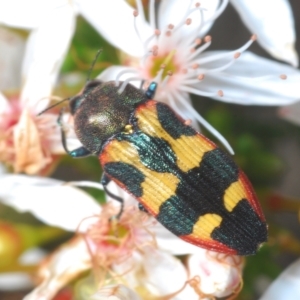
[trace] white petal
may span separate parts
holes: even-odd
[[[155,221],[153,226],[152,226],[148,229],[155,234],[155,238],[159,249],[166,251],[174,255],[183,255],[196,253],[199,251],[199,247],[196,246],[186,242],[182,240],[178,237],[173,234],[159,223],[160,222]]]
[[[241,271],[243,264],[243,258],[236,256],[232,256],[202,249],[196,254],[190,256],[188,260],[188,266],[190,278],[192,278],[195,276],[199,276],[199,287],[202,292],[206,294],[210,294],[217,297],[224,297],[229,295],[233,293],[235,289],[239,286],[241,279]]]
[[[286,269],[280,275],[271,285],[259,300],[276,300],[289,299],[293,300],[300,299],[300,261],[299,259],[291,265]]]
[[[41,281],[40,285],[24,298],[24,300],[35,300],[39,299],[48,300],[52,299],[59,290],[68,283],[75,278],[81,273],[91,268],[91,257],[87,247],[86,242],[82,236],[78,236],[64,244],[51,255],[40,267],[38,271],[38,274]]]
[[[82,0],[77,2],[79,10],[82,14],[98,31],[104,37],[112,44],[121,50],[133,56],[142,56],[144,51],[142,44],[134,28],[134,18],[133,13],[134,9],[123,0],[104,1]],[[143,22],[142,18],[137,17],[136,20],[138,29],[143,41],[152,34],[152,30],[150,29],[149,25]]]
[[[75,231],[83,219],[89,217],[99,214],[101,208],[94,200],[91,196],[81,190],[65,185],[60,181],[47,178],[31,177],[23,175],[4,175],[0,177],[0,198],[2,202],[13,207],[20,212],[30,212],[36,217],[45,223],[54,226],[60,227],[66,230]],[[80,230],[86,230],[80,226]]]
[[[6,112],[9,108],[9,103],[4,95],[0,92],[0,113],[2,113]]]
[[[173,293],[179,291],[184,285],[187,279],[187,274],[186,270],[180,260],[167,253],[162,251],[157,250],[147,252],[144,258],[144,265],[143,265],[145,277],[144,281],[147,287],[158,295],[165,295]]]
[[[193,86],[199,90],[217,93],[218,89],[224,92],[224,97],[215,96],[214,98],[221,101],[245,105],[265,105],[276,106],[287,105],[295,102],[300,99],[299,89],[300,75],[300,71],[284,64],[275,62],[258,56],[250,52],[245,52],[240,56],[235,63],[221,73],[207,73],[203,82]],[[209,51],[205,55],[214,55],[218,53],[227,53],[224,51]],[[288,75],[286,80],[279,79],[282,74]],[[207,68],[214,67],[214,64],[207,65]]]
[[[3,291],[14,291],[27,289],[32,288],[33,284],[32,278],[31,277],[28,273],[18,272],[11,272],[9,273],[1,273],[0,276],[0,290]]]
[[[20,77],[21,70],[21,66],[25,45],[25,40],[18,34],[12,31],[5,28],[0,28],[0,64],[1,68],[0,77],[0,90],[11,90],[19,88],[21,83],[21,75]]]
[[[282,107],[279,110],[279,116],[288,121],[297,125],[300,125],[300,102],[298,102],[291,105]]]
[[[292,10],[288,0],[266,0],[262,1],[258,0],[231,0],[231,3],[235,6],[241,17],[252,33],[257,34],[260,45],[276,58],[288,62],[294,66],[298,66],[298,58],[297,53],[295,50],[295,28]]]
[[[203,36],[209,30],[213,23],[214,22],[209,22],[204,25],[199,32],[199,27],[200,23],[205,22],[213,17],[219,5],[220,1],[218,0],[205,0],[201,1],[200,8],[206,9],[203,12],[203,20],[201,20],[201,16],[199,11],[194,12],[191,14],[188,13],[189,10],[195,8],[194,4],[199,1],[166,0],[162,0],[159,8],[158,21],[159,28],[164,32],[169,24],[173,24],[175,27],[179,24],[183,22],[188,18],[192,18],[192,23],[189,25],[184,25],[177,29],[175,29],[179,31],[178,36],[184,37],[188,34],[197,30],[198,36]]]
[[[19,0],[12,0],[8,1],[4,0],[0,0],[0,22],[8,26],[18,27],[26,29],[32,29],[38,27],[41,22],[49,12],[51,9],[68,4],[63,0],[25,0],[27,1]]]
[[[120,285],[114,285],[106,286],[102,287],[99,291],[90,297],[91,300],[141,300],[141,299],[134,291],[123,285],[118,284]]]
[[[62,63],[69,46],[75,27],[75,17],[73,9],[70,5],[65,5],[55,9],[51,10],[40,26],[31,33],[27,44],[25,57],[23,64],[23,89],[21,95],[21,100],[25,103],[30,105],[35,108],[35,111],[38,112],[45,108],[49,102],[49,99],[40,100],[43,98],[51,95],[51,91],[55,83]]]
[[[124,66],[111,66],[107,68],[96,78],[105,82],[108,81],[118,80],[123,81],[133,76],[137,73],[137,70],[133,68],[131,68]]]

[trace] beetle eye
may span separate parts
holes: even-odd
[[[70,110],[72,115],[74,115],[77,109],[78,109],[82,102],[85,98],[85,96],[83,95],[80,95],[76,96],[72,98],[71,99],[69,103]]]

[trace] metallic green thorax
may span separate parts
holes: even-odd
[[[75,129],[77,136],[85,148],[92,152],[90,153],[98,154],[101,150],[103,145],[107,140],[107,139],[120,132],[124,131],[124,127],[128,124],[130,116],[134,110],[137,104],[146,100],[145,92],[129,84],[120,95],[118,91],[122,83],[121,81],[117,87],[115,81],[110,81],[112,82],[100,83],[100,82],[87,90],[83,91],[82,95],[72,98],[70,104],[71,108],[75,107],[74,118]]]

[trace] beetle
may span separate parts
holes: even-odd
[[[83,145],[75,150],[68,150],[66,143],[66,134],[63,126],[61,126],[62,142],[66,152],[74,158],[95,155],[99,158],[104,174],[101,181],[107,194],[124,204],[121,198],[108,191],[107,185],[112,180],[139,201],[141,208],[153,216],[170,231],[181,239],[198,246],[219,252],[244,256],[255,254],[261,244],[267,240],[267,224],[258,200],[252,187],[246,176],[229,155],[204,136],[190,126],[166,104],[153,100],[157,86],[157,82],[152,82],[146,91],[139,89],[128,83],[104,82],[94,80],[87,83],[82,93],[69,99],[70,112],[74,117],[75,133]],[[120,93],[120,84],[126,87]],[[58,124],[62,125],[60,116]]]

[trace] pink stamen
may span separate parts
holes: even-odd
[[[189,19],[186,19],[185,23],[186,25],[190,25],[192,23],[192,19],[191,18],[187,18]]]

